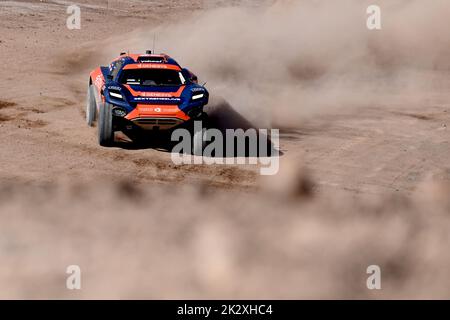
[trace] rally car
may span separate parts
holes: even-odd
[[[186,68],[182,68],[174,59],[165,54],[153,54],[150,50],[144,54],[135,54],[123,53],[107,67],[101,66],[90,73],[87,97],[86,120],[89,126],[93,126],[97,120],[98,134],[98,141],[101,146],[111,146],[114,142],[115,131],[121,131],[128,136],[136,136],[136,133],[150,132],[154,133],[167,132],[181,126],[185,126],[195,120],[202,120],[206,117],[203,108],[208,102],[209,94],[205,87],[199,84],[196,76]]]

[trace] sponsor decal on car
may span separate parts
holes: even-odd
[[[134,101],[166,101],[175,102],[179,102],[182,100],[179,98],[175,98],[169,97],[171,98],[159,97],[136,97],[135,96]]]

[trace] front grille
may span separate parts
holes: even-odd
[[[162,130],[169,129],[182,123],[184,121],[183,120],[176,118],[140,118],[133,120],[133,123],[144,129],[149,130],[158,128]]]

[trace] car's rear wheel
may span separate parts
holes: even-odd
[[[93,126],[96,119],[96,115],[97,109],[96,111],[97,102],[95,96],[95,89],[93,85],[89,85],[87,94],[86,109],[86,121],[89,126]]]
[[[99,145],[107,147],[113,145],[114,141],[113,119],[112,114],[112,104],[106,103],[101,106],[99,111],[98,126],[98,131]]]

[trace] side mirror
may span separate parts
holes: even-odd
[[[185,68],[183,69],[182,70],[183,76],[185,76],[185,78],[190,79],[188,80],[194,83],[198,84],[198,79],[196,75],[194,74],[189,70]]]

